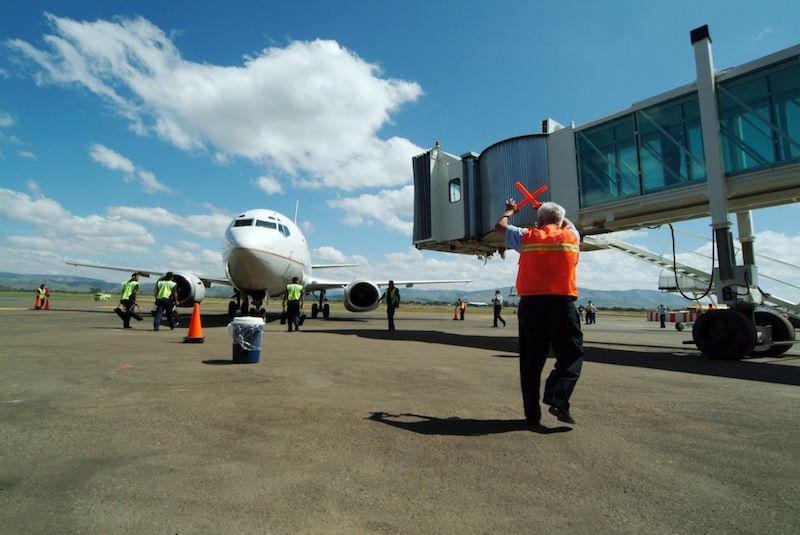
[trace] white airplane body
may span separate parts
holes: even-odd
[[[253,209],[242,213],[233,220],[225,232],[223,257],[226,278],[208,277],[184,271],[174,271],[174,279],[177,283],[179,306],[191,306],[205,298],[205,288],[215,284],[233,286],[236,300],[229,304],[229,315],[237,313],[266,315],[262,305],[270,298],[282,298],[288,285],[296,276],[306,294],[319,292],[319,303],[312,304],[312,318],[321,312],[326,319],[329,314],[329,306],[324,303],[326,289],[344,289],[344,307],[351,312],[363,312],[374,310],[380,304],[381,288],[388,285],[388,281],[370,281],[366,280],[338,281],[317,279],[313,274],[314,269],[350,267],[355,264],[312,265],[308,244],[301,230],[293,221],[276,211],[264,209]],[[128,272],[137,272],[146,277],[164,272],[71,262],[66,263],[70,265]],[[395,285],[409,287],[420,284],[471,282],[467,280],[395,280]]]

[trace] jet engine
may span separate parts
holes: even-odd
[[[173,279],[177,284],[177,288],[178,306],[193,306],[194,303],[199,303],[205,298],[205,285],[198,277],[190,273],[182,272],[174,272]]]
[[[368,281],[353,281],[345,288],[344,295],[344,305],[347,310],[351,312],[367,312],[378,308],[381,292],[377,285]]]

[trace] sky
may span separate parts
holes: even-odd
[[[213,1],[134,1],[0,2],[0,272],[86,275],[116,282],[125,275],[64,265],[67,260],[158,270],[187,270],[209,276],[222,276],[222,234],[233,217],[250,208],[271,208],[292,217],[299,200],[299,221],[318,263],[357,262],[359,266],[324,275],[349,279],[471,279],[470,290],[511,286],[516,276],[516,255],[488,259],[419,251],[412,245],[413,192],[412,157],[432,147],[437,139],[449,153],[479,152],[499,140],[539,131],[542,118],[580,125],[695,80],[689,30],[709,24],[717,69],[735,66],[800,43],[800,3],[789,1],[556,2],[411,0],[402,2],[332,1],[279,2]],[[761,272],[795,286],[762,279],[764,290],[800,302],[800,270],[784,264],[800,265],[800,221],[797,204],[755,211],[756,248]],[[578,287],[607,290],[656,289],[660,269],[612,251],[582,254],[578,275]],[[679,223],[679,261],[709,270],[710,241],[709,220]],[[667,227],[630,233],[625,239],[658,253],[672,254]]]

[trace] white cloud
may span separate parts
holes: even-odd
[[[301,222],[300,226],[304,234],[309,234],[313,232],[314,230],[314,226],[311,222],[307,221],[302,221],[304,222]]]
[[[90,156],[94,161],[107,168],[113,170],[119,170],[129,174],[134,173],[135,167],[132,161],[116,152],[101,144],[94,144],[90,149]]]
[[[6,112],[0,111],[0,127],[6,127],[11,126],[15,123],[14,119],[10,114]]]
[[[27,159],[35,160],[37,159],[35,154],[31,151],[19,151],[17,156]]]
[[[256,180],[252,182],[252,185],[264,191],[268,195],[280,194],[284,192],[283,188],[280,182],[274,178],[265,176],[261,176]]]
[[[41,190],[38,184],[38,183],[31,179],[30,178],[27,182],[27,186],[30,191],[34,194],[36,195],[40,195],[41,194]]]
[[[142,221],[155,226],[168,227],[166,226],[179,227],[186,232],[204,238],[220,238],[224,233],[233,218],[231,215],[218,212],[185,216],[180,216],[160,207],[143,207],[117,206],[106,209],[109,215],[132,221]]]
[[[320,260],[329,261],[336,263],[346,263],[353,262],[344,253],[331,246],[321,246],[323,247],[316,248],[311,251],[312,258]]]
[[[101,97],[131,122],[131,128],[138,133],[149,131],[185,151],[210,151],[217,162],[226,161],[226,155],[245,157],[290,178],[297,184],[312,187],[325,186],[350,190],[360,187],[392,187],[410,182],[410,156],[423,151],[405,138],[380,139],[377,134],[403,104],[415,101],[422,93],[420,86],[413,82],[382,77],[378,66],[368,63],[333,40],[295,41],[282,48],[273,47],[244,58],[240,66],[222,66],[186,61],[168,36],[145,18],[84,22],[47,15],[53,34],[44,36],[47,48],[38,49],[19,39],[6,41],[6,46],[16,55],[27,59],[40,68],[35,74],[38,84],[81,85]]]
[[[329,206],[341,209],[345,212],[344,223],[354,227],[377,224],[389,230],[410,236],[413,229],[413,186],[408,185],[396,190],[383,190],[376,194],[363,194],[357,197],[342,198],[326,201]]]
[[[167,193],[175,193],[172,189],[159,181],[152,172],[136,167],[131,160],[101,144],[94,144],[90,149],[90,157],[102,166],[112,170],[118,170],[126,173],[124,178],[125,182],[130,182],[138,178],[141,182],[143,191],[150,193],[164,192]]]
[[[144,227],[136,223],[118,218],[98,215],[78,216],[72,214],[55,201],[42,196],[34,198],[25,193],[0,188],[0,216],[10,221],[32,224],[36,227],[38,234],[33,236],[11,235],[7,236],[8,241],[17,245],[22,249],[40,248],[59,253],[79,253],[122,252],[145,253],[155,240]]]
[[[769,34],[773,32],[773,28],[769,26],[763,26],[762,28],[757,35],[755,39],[756,42],[760,41]]]

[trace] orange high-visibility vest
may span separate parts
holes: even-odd
[[[573,231],[551,224],[540,228],[529,228],[522,237],[517,282],[517,291],[520,296],[533,295],[566,295],[577,297],[576,271],[579,253],[579,239]]]
[[[464,311],[466,307],[466,303],[462,302],[461,303],[459,306],[460,310]]]

